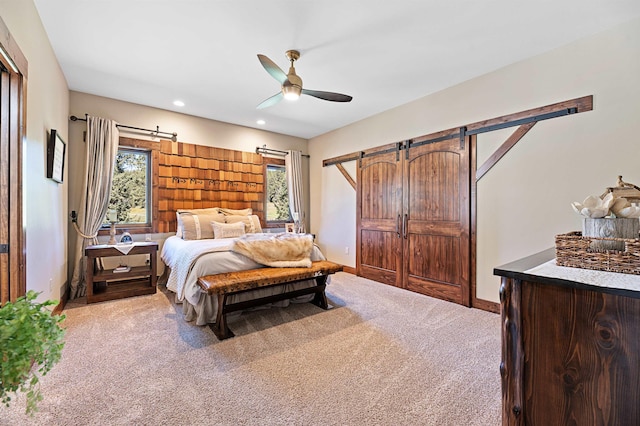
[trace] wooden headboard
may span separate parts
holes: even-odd
[[[158,233],[172,232],[176,230],[176,210],[215,207],[220,207],[236,209],[251,208],[264,225],[264,187],[263,158],[260,154],[164,140],[160,144],[158,159]]]

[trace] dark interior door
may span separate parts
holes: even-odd
[[[411,141],[404,165],[404,181],[403,218],[406,230],[403,234],[403,247],[405,268],[403,287],[427,295],[469,306],[470,245],[469,240],[470,216],[469,139],[461,141],[458,134],[452,134],[451,138],[431,143],[425,143],[430,139],[443,139],[447,135],[436,138],[432,135]]]
[[[0,57],[0,305],[24,295],[26,291],[25,260],[24,241],[22,222],[22,162],[21,149],[23,126],[23,76],[7,67]]]
[[[4,67],[0,64],[0,306],[10,300],[9,273],[9,212],[10,208],[9,185],[10,178],[9,155],[9,101],[10,75]]]
[[[398,150],[360,158],[359,163],[357,181],[357,211],[356,266],[358,275],[395,286],[402,286],[402,251],[401,224],[402,194],[402,159]]]

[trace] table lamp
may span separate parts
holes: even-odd
[[[108,245],[115,245],[116,243],[115,234],[116,236],[116,229],[115,225],[117,222],[117,211],[114,209],[109,209],[107,213],[107,219],[110,224],[111,224],[109,233],[110,237],[109,242],[108,240]]]

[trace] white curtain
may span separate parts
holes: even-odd
[[[88,116],[87,121],[86,152],[85,171],[81,203],[78,209],[77,225],[78,235],[74,262],[75,266],[70,288],[70,299],[86,295],[86,288],[84,280],[86,259],[84,255],[84,247],[97,243],[97,234],[104,220],[108,207],[116,156],[118,151],[119,135],[116,122],[108,119]]]
[[[300,151],[296,151],[288,150],[285,159],[285,166],[288,190],[290,211],[293,218],[297,225],[297,232],[303,233],[306,232],[305,222],[306,216],[304,209],[303,173],[302,164],[302,155]]]

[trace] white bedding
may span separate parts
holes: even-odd
[[[200,276],[265,267],[248,258],[231,250],[236,239],[185,240],[176,236],[170,236],[164,243],[160,258],[171,270],[167,282],[167,288],[176,293],[176,301],[183,303],[183,312],[187,321],[196,320],[196,324],[201,325],[215,322],[217,310],[217,298],[208,295],[199,288],[197,281]],[[293,284],[286,284],[281,287],[261,289],[232,297],[230,303],[304,287],[316,284],[312,281]],[[312,261],[326,259],[315,245],[310,256]]]

